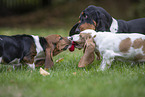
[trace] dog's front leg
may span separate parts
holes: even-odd
[[[106,65],[107,65],[109,69],[111,66],[111,64],[114,59],[110,58],[112,59],[108,59],[104,58],[103,59],[101,63],[100,70],[104,71],[106,68],[107,70]]]
[[[101,63],[100,70],[103,71],[105,70],[106,66],[107,63],[105,58],[104,57]]]
[[[106,68],[107,70],[106,66],[107,64],[109,69],[111,66],[112,61],[114,60],[114,56],[115,56],[113,51],[108,50],[103,54],[103,58],[100,68],[103,72]]]

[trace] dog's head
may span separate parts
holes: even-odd
[[[91,36],[91,33],[84,33],[80,32],[82,33],[75,35],[72,36],[73,42],[74,40],[75,46],[76,48],[80,49],[84,48],[83,53],[84,51],[84,54],[80,60],[78,66],[79,67],[84,67],[92,63],[94,59],[94,54],[95,46],[94,39],[92,38],[95,38]],[[86,29],[85,31],[87,32]]]
[[[47,42],[49,43],[50,47],[53,51],[53,54],[54,56],[65,50],[67,50],[67,48],[71,45],[71,41],[66,37],[62,37],[59,35],[48,35],[50,36],[46,37]]]
[[[90,37],[95,38],[96,36],[96,31],[89,29],[86,30],[82,31],[81,30],[80,34],[78,34],[71,36],[71,40],[75,43],[75,48],[81,49],[82,48],[83,48],[85,43],[87,39],[92,38]]]
[[[92,29],[98,31],[110,31],[110,29],[109,29],[112,22],[112,18],[110,14],[104,9],[102,7],[98,7],[91,5],[89,6],[83,11],[81,13],[79,17],[80,21],[76,24],[74,25],[70,31],[69,35],[71,36],[75,34],[78,34],[82,31],[88,29]]]
[[[54,56],[60,53],[68,48],[69,48],[70,44],[71,46],[71,42],[68,38],[67,40],[67,37],[62,37],[59,35],[50,35],[45,38],[48,44],[45,51],[46,55],[45,66],[45,68],[49,68],[53,66],[54,65],[53,62],[53,56]]]
[[[89,33],[81,33],[78,35],[73,36],[73,39],[75,40],[73,40],[75,44],[75,47],[80,49],[83,48],[85,43],[87,39],[91,38],[91,34]]]

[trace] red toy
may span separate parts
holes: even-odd
[[[76,44],[73,42],[72,41],[72,45],[69,49],[70,52],[73,52],[75,49],[74,45]]]

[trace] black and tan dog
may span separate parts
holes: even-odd
[[[28,65],[32,68],[34,69],[35,68],[35,64],[34,63],[36,59],[36,64],[41,62],[42,63],[46,62],[45,63],[45,67],[46,69],[50,68],[54,65],[53,62],[53,56],[54,56],[67,49],[71,43],[66,37],[62,37],[59,35],[50,35],[44,38],[45,37],[40,37],[32,35],[20,35],[10,36],[0,35],[0,63],[13,64],[13,66],[17,66],[22,64],[24,63]]]
[[[69,36],[71,36],[75,34],[79,34],[81,30],[82,31],[88,29],[92,29],[98,31],[107,31],[111,32],[110,31],[115,33],[118,32],[116,33],[120,32],[123,33],[123,32],[128,33],[133,33],[133,32],[145,34],[145,18],[141,18],[128,21],[121,20],[117,20],[112,17],[106,10],[101,7],[98,7],[91,5],[86,8],[86,9],[81,12],[80,17],[80,21],[74,25],[70,31]]]

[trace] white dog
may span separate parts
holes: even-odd
[[[90,37],[94,37],[95,47],[95,52],[100,52],[100,53],[103,58],[100,68],[102,70],[103,70],[107,67],[105,66],[108,65],[108,69],[111,65],[112,61],[117,59],[118,60],[128,61],[135,62],[144,62],[145,60],[145,35],[135,33],[133,34],[118,34],[106,32],[97,32],[96,34],[96,31],[89,29],[81,32],[80,34],[72,36],[73,37],[73,41],[78,45],[74,46],[77,48],[83,48],[83,45],[86,39]]]

